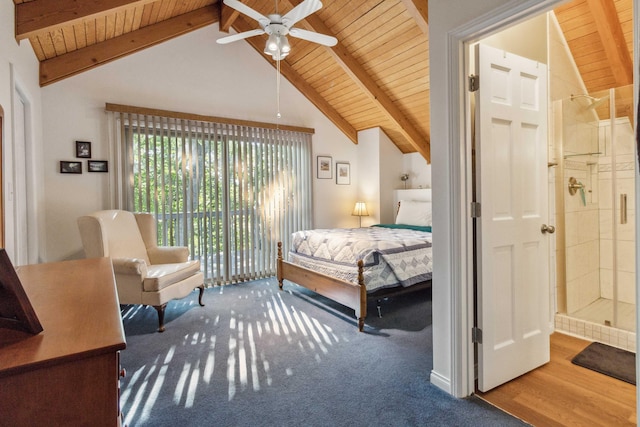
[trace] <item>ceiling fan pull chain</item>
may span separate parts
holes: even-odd
[[[277,97],[276,96],[277,102],[277,118],[279,119],[281,118],[280,107],[280,79],[281,75],[280,68],[280,59],[276,59],[277,67],[277,79],[276,83]]]

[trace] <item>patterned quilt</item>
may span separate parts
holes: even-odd
[[[431,279],[432,273],[432,234],[428,232],[402,229],[372,227],[368,228],[303,230],[293,233],[291,249],[288,257],[290,262],[318,272],[350,282],[357,283],[357,261],[362,259],[365,265],[364,274],[367,293],[384,288],[400,286],[405,287]]]

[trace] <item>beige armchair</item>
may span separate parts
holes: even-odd
[[[176,247],[158,246],[155,219],[151,214],[130,212],[121,210],[104,210],[80,217],[78,223],[86,258],[110,257],[112,261],[120,304],[134,304],[151,305],[157,310],[159,323],[158,332],[164,332],[164,311],[169,300],[184,298],[196,288],[199,288],[199,304],[203,306],[202,299],[204,288],[204,276],[200,269],[200,262],[196,260],[188,261],[189,252],[187,247]]]

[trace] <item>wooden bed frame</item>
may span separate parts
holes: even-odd
[[[367,294],[364,278],[364,263],[361,259],[357,261],[358,279],[358,284],[352,283],[317,272],[284,260],[282,252],[282,242],[277,242],[277,278],[280,290],[283,290],[283,280],[287,280],[304,287],[341,304],[354,310],[357,321],[358,330],[362,333],[367,312],[367,304],[368,298],[380,298],[420,290],[431,286],[431,280],[406,288],[394,289],[385,289]]]

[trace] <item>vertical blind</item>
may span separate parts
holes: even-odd
[[[224,284],[272,276],[276,268],[277,242],[281,241],[287,251],[291,233],[297,230],[312,227],[311,179],[312,175],[311,148],[311,134],[306,132],[137,113],[109,112],[111,116],[114,161],[119,165],[114,190],[116,207],[137,212],[153,213],[157,219],[159,244],[188,246],[192,259],[199,259],[208,284]]]

